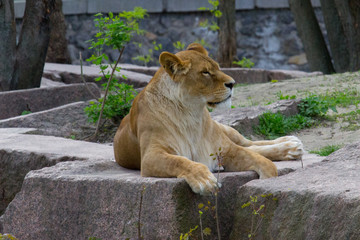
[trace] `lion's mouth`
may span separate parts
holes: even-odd
[[[208,105],[211,107],[216,107],[218,105],[227,101],[231,98],[232,95],[230,94],[228,97],[221,101],[217,102],[208,102]]]

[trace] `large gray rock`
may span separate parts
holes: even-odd
[[[29,171],[54,165],[59,162],[66,161],[94,159],[113,159],[113,152],[112,147],[96,144],[47,136],[42,136],[23,134],[19,134],[19,129],[12,129],[0,128],[0,193],[0,216],[6,207],[20,190],[24,177]],[[28,132],[33,129],[25,129],[24,132]]]
[[[0,92],[0,119],[4,119],[21,115],[23,111],[27,111],[36,112],[56,107],[70,103],[79,101],[83,101],[92,99],[95,97],[100,98],[100,91],[98,87],[93,83],[89,83],[86,87],[84,84],[74,84],[63,86],[52,87],[46,88],[37,88],[24,90],[20,90],[4,92]],[[90,94],[89,89],[91,92]]]
[[[2,218],[2,231],[11,233],[20,239],[87,239],[92,236],[104,239],[138,239],[139,234],[146,239],[178,239],[181,233],[186,233],[192,228],[199,224],[198,204],[211,202],[211,206],[215,204],[215,197],[202,197],[193,193],[184,180],[172,178],[144,178],[140,176],[140,172],[122,168],[112,161],[112,148],[107,146],[85,143],[53,137],[35,136],[11,133],[0,144],[10,152],[41,152],[45,158],[52,152],[57,155],[61,153],[74,159],[89,159],[81,161],[62,162],[51,167],[29,172],[24,181],[21,190],[7,208]],[[236,188],[258,177],[255,172],[241,172],[239,173],[220,173],[220,179],[222,186],[219,195],[219,202],[218,207],[222,238],[227,239],[231,231],[236,199]],[[207,239],[216,239],[216,228],[212,210],[203,213],[203,226],[212,228],[212,235]],[[302,167],[299,161],[291,162],[277,162],[280,174],[286,174]],[[304,159],[305,167],[318,162],[322,159],[311,155],[306,155]],[[200,238],[198,229],[193,236]]]
[[[44,71],[43,76],[54,81],[58,81],[63,82],[69,84],[78,83],[82,83],[81,76],[81,69],[79,65],[60,64],[52,63],[46,63],[44,67]],[[132,85],[135,88],[145,87],[152,77],[151,76],[135,72],[125,70],[121,70],[119,73],[115,72],[116,76],[121,80],[119,81]],[[94,79],[103,75],[100,72],[100,68],[96,66],[83,66],[83,77],[86,82],[94,82]],[[99,85],[105,82],[104,80],[95,83]],[[126,78],[122,77],[126,75]]]
[[[250,136],[254,134],[253,127],[259,125],[259,118],[263,113],[268,112],[278,112],[288,116],[294,115],[298,113],[298,109],[297,106],[300,100],[282,100],[266,106],[260,106],[248,107],[236,108],[228,110],[224,110],[211,112],[211,115],[213,119],[221,123],[232,127],[239,131],[242,134],[246,136]]]
[[[73,137],[77,138],[79,136],[90,135],[95,132],[94,124],[89,123],[87,116],[84,111],[84,108],[89,105],[88,102],[76,102],[51,109],[16,117],[0,120],[0,128],[36,128],[35,133],[42,135],[46,135],[64,137]]]
[[[360,142],[347,146],[329,156],[322,162],[309,167],[302,171],[296,171],[280,177],[266,180],[259,180],[250,182],[240,188],[237,195],[236,214],[231,239],[246,239],[250,228],[252,214],[249,208],[240,208],[243,204],[249,200],[249,196],[259,196],[263,194],[271,193],[278,199],[277,201],[269,200],[264,203],[266,207],[264,220],[260,226],[253,239],[309,239],[320,240],[327,239],[331,240],[346,239],[356,240],[360,238]],[[259,217],[255,216],[255,224],[259,223]]]

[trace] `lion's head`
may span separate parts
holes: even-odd
[[[229,76],[220,71],[219,65],[208,56],[208,52],[199,44],[193,43],[188,46],[188,48],[184,51],[174,54],[168,52],[164,52],[160,55],[159,62],[174,82],[181,85],[181,89],[185,91],[190,96],[194,96],[200,104],[208,105],[210,107],[215,108],[221,106],[231,107],[231,103],[232,89],[235,81]]]

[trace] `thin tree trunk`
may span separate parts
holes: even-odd
[[[336,72],[344,72],[349,71],[349,63],[350,59],[347,42],[337,9],[334,0],[320,0],[325,24],[333,61]]]
[[[219,38],[218,57],[217,59],[221,67],[231,67],[233,61],[236,54],[236,45],[235,16],[235,0],[219,0],[219,9],[222,13],[222,16],[219,18],[218,23],[220,29],[218,37]]]
[[[40,87],[41,80],[48,46],[50,37],[50,17],[55,7],[55,0],[27,0],[26,3],[22,29],[19,39],[19,43],[17,47],[16,56],[16,60],[13,77],[10,88],[13,89],[24,89],[36,87]]]
[[[62,0],[56,0],[56,3],[54,11],[50,18],[50,26],[51,30],[50,35],[50,40],[46,58],[46,62],[61,63],[71,63],[70,55],[68,51],[66,35],[66,24],[64,15],[62,11]]]
[[[305,51],[306,55],[311,71],[320,71],[326,74],[333,73],[334,69],[331,60],[330,55],[327,48],[322,34],[310,1],[311,0],[289,0],[289,5],[294,17],[298,32],[304,46]]]
[[[360,69],[360,0],[334,0],[340,17],[346,38],[350,57],[350,64],[349,71],[356,71]]]
[[[0,36],[0,91],[6,91],[10,90],[10,84],[11,82],[16,55],[15,56],[16,48],[16,27],[14,15],[14,0],[0,0],[0,27],[1,31]]]

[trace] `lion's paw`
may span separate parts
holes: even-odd
[[[183,178],[184,178],[191,188],[193,192],[198,193],[201,195],[209,195],[214,192],[221,186],[218,182],[215,176],[209,170],[205,165],[199,163],[195,163],[195,165],[191,167],[191,172],[186,173],[181,176],[178,177]]]
[[[303,145],[301,141],[298,138],[294,137],[289,141],[286,141],[279,143],[277,147],[278,147],[279,153],[280,153],[279,160],[292,160],[301,159],[304,153]]]

